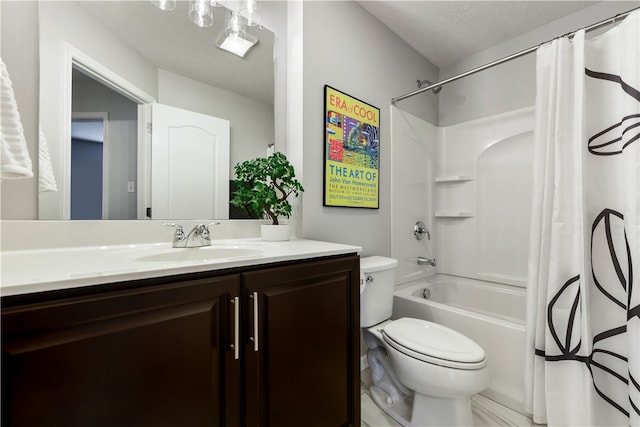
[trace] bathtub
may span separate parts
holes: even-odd
[[[441,274],[437,274],[424,280],[404,284],[397,286],[394,295],[393,318],[409,317],[425,319],[447,326],[464,334],[482,346],[486,354],[490,378],[490,387],[480,394],[517,412],[524,413],[523,401],[524,387],[525,298],[526,290],[522,288]],[[424,298],[425,288],[429,296],[428,300]]]

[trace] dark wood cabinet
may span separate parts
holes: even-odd
[[[248,315],[244,362],[245,366],[246,426],[299,427],[360,426],[359,327],[359,264],[357,256],[340,260],[325,260],[282,268],[267,269],[244,274],[244,292]]]
[[[89,287],[69,293],[2,298],[2,426],[106,426],[173,426],[355,426],[360,424],[359,387],[359,331],[358,256],[352,255],[277,265],[267,268],[222,271],[119,284],[110,291],[109,286]]]
[[[232,336],[227,320],[233,311],[229,301],[240,294],[240,274],[63,299],[2,309],[2,417],[4,426],[106,426],[213,426],[238,425],[239,379],[239,363],[230,347]]]

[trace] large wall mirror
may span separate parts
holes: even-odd
[[[247,34],[259,41],[242,59],[215,46],[229,22],[230,11],[240,8],[232,1],[212,10],[213,25],[204,29],[189,20],[189,1],[178,1],[175,10],[162,11],[149,0],[125,1],[43,1],[39,3],[40,27],[40,111],[41,145],[47,144],[58,191],[39,192],[39,219],[229,219],[229,187],[234,165],[243,160],[265,155],[274,142],[274,33],[260,25],[246,27]],[[163,133],[169,136],[167,141],[157,141],[155,137]],[[199,206],[200,201],[213,209],[212,213]]]

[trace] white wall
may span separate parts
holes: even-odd
[[[262,25],[274,33],[274,99],[273,110],[277,112],[274,116],[274,140],[277,148],[281,151],[286,152],[286,139],[287,125],[286,121],[287,101],[288,51],[288,12],[289,6],[287,1],[277,0],[272,0],[263,3],[261,11]],[[281,150],[278,146],[282,146]]]
[[[286,153],[296,172],[297,177],[303,180],[304,172],[304,143],[304,119],[303,112],[304,98],[303,94],[304,90],[303,66],[304,54],[303,6],[303,2],[289,2],[287,8],[287,42],[286,49],[287,53],[286,68],[286,107],[284,111],[286,119],[286,139],[282,141],[276,140],[276,149]],[[298,237],[302,236],[302,206],[303,196],[291,200],[292,210],[290,220],[292,236]]]
[[[70,88],[65,84],[70,81],[70,71],[68,66],[66,46],[69,45],[83,53],[153,97],[156,97],[157,79],[156,67],[129,46],[121,39],[105,28],[89,13],[81,6],[72,2],[40,2],[40,123],[48,141],[53,169],[60,190],[68,181],[70,173],[69,167],[65,163],[62,148],[64,144],[65,128],[68,126],[64,103],[65,91]],[[39,212],[39,219],[62,219],[62,191],[41,194]]]
[[[38,155],[38,50],[38,7],[36,2],[12,2],[0,1],[0,39],[1,43],[0,55],[8,70],[13,85],[13,89],[25,134],[29,154],[31,158],[35,178],[4,181],[0,184],[1,203],[0,217],[4,219],[36,219],[38,215],[37,185]]]
[[[390,99],[413,89],[418,78],[434,80],[437,73],[436,68],[391,32],[356,2],[303,2],[303,127],[301,141],[289,141],[289,145],[303,143],[303,184],[305,188],[303,204],[303,237],[363,246],[365,255],[389,255],[391,243],[390,222],[391,209],[390,186],[391,177],[390,112]],[[323,207],[323,159],[324,153],[323,88],[326,84],[380,108],[380,206],[379,210]],[[437,123],[437,97],[428,95],[414,98],[404,108],[413,114],[433,123]]]
[[[531,106],[535,104],[535,52],[446,85],[440,93],[439,116],[439,126],[446,126]],[[440,81],[536,45],[543,43],[567,33],[611,17],[639,6],[640,2],[635,1],[603,1],[574,14],[559,19],[539,28],[480,52],[469,56],[458,62],[440,69]]]
[[[158,69],[158,103],[229,120],[231,128],[230,137],[230,179],[235,176],[233,166],[240,161],[266,155],[268,145],[274,143],[274,114],[273,105],[258,101],[254,99],[196,81],[174,73]]]

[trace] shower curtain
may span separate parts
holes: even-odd
[[[537,83],[533,203],[527,298],[527,344],[525,408],[532,414],[535,422],[556,426],[640,426],[640,11],[635,11],[616,27],[593,39],[585,40],[584,29],[571,40],[564,36],[540,47],[537,53]]]

